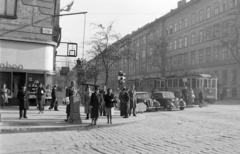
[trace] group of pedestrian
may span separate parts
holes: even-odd
[[[119,93],[120,107],[120,115],[124,117],[125,118],[129,118],[130,115],[131,117],[132,111],[133,109],[133,116],[136,116],[136,92],[135,87],[133,84],[130,90],[129,90],[125,87],[122,88]]]
[[[6,84],[3,84],[0,90],[0,100],[1,108],[4,109],[5,108],[5,104],[8,103],[8,95],[10,94],[10,90],[6,87]]]
[[[174,93],[175,97],[180,99],[181,98],[185,101],[187,105],[192,105],[194,103],[195,99],[195,95],[193,90],[192,87],[189,87],[185,86],[182,90],[181,92],[178,87]],[[203,96],[203,90],[201,89],[198,94],[199,102],[199,107],[202,107],[204,97]]]
[[[107,122],[108,124],[112,124],[112,115],[114,115],[114,107],[116,102],[116,98],[114,94],[112,93],[112,89],[110,88],[107,89],[105,85],[104,84],[101,90],[96,86],[94,87],[94,91],[92,94],[90,87],[88,86],[87,85],[84,94],[84,101],[83,106],[84,104],[85,110],[84,108],[86,115],[86,119],[90,119],[90,115],[92,120],[91,125],[96,125],[98,120],[99,116],[107,116]]]

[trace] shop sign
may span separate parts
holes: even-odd
[[[42,28],[42,32],[43,34],[47,34],[51,35],[52,33],[52,29],[48,28]]]
[[[19,65],[13,64],[11,65],[10,63],[9,65],[7,61],[4,65],[4,63],[0,63],[0,68],[9,69],[23,69],[23,65]]]

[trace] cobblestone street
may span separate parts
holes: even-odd
[[[90,153],[88,154],[101,153],[103,154],[124,153],[130,154],[135,153],[153,153],[182,154],[240,154],[240,122],[240,105],[210,105],[203,108],[188,108],[183,111],[174,110],[170,112],[165,111],[145,113],[147,118],[141,122],[114,127],[100,128],[92,129],[84,131],[66,131],[54,132],[32,133],[1,134],[1,153],[6,154],[36,154],[43,153],[50,154],[58,154]]]

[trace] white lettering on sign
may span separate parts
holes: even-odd
[[[52,29],[48,28],[42,28],[42,33],[45,34],[50,34],[51,36],[52,32]]]
[[[7,64],[1,63],[0,64],[0,68],[11,69],[23,69],[23,65],[19,65],[13,64],[12,65],[8,64],[8,62],[5,63]]]

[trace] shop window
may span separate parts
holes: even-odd
[[[0,17],[9,18],[17,18],[16,14],[17,6],[17,0],[0,0]]]
[[[161,88],[164,88],[165,86],[165,81],[161,81]]]
[[[0,90],[2,88],[3,84],[6,84],[6,86],[10,91],[11,89],[11,73],[7,72],[0,72]]]

